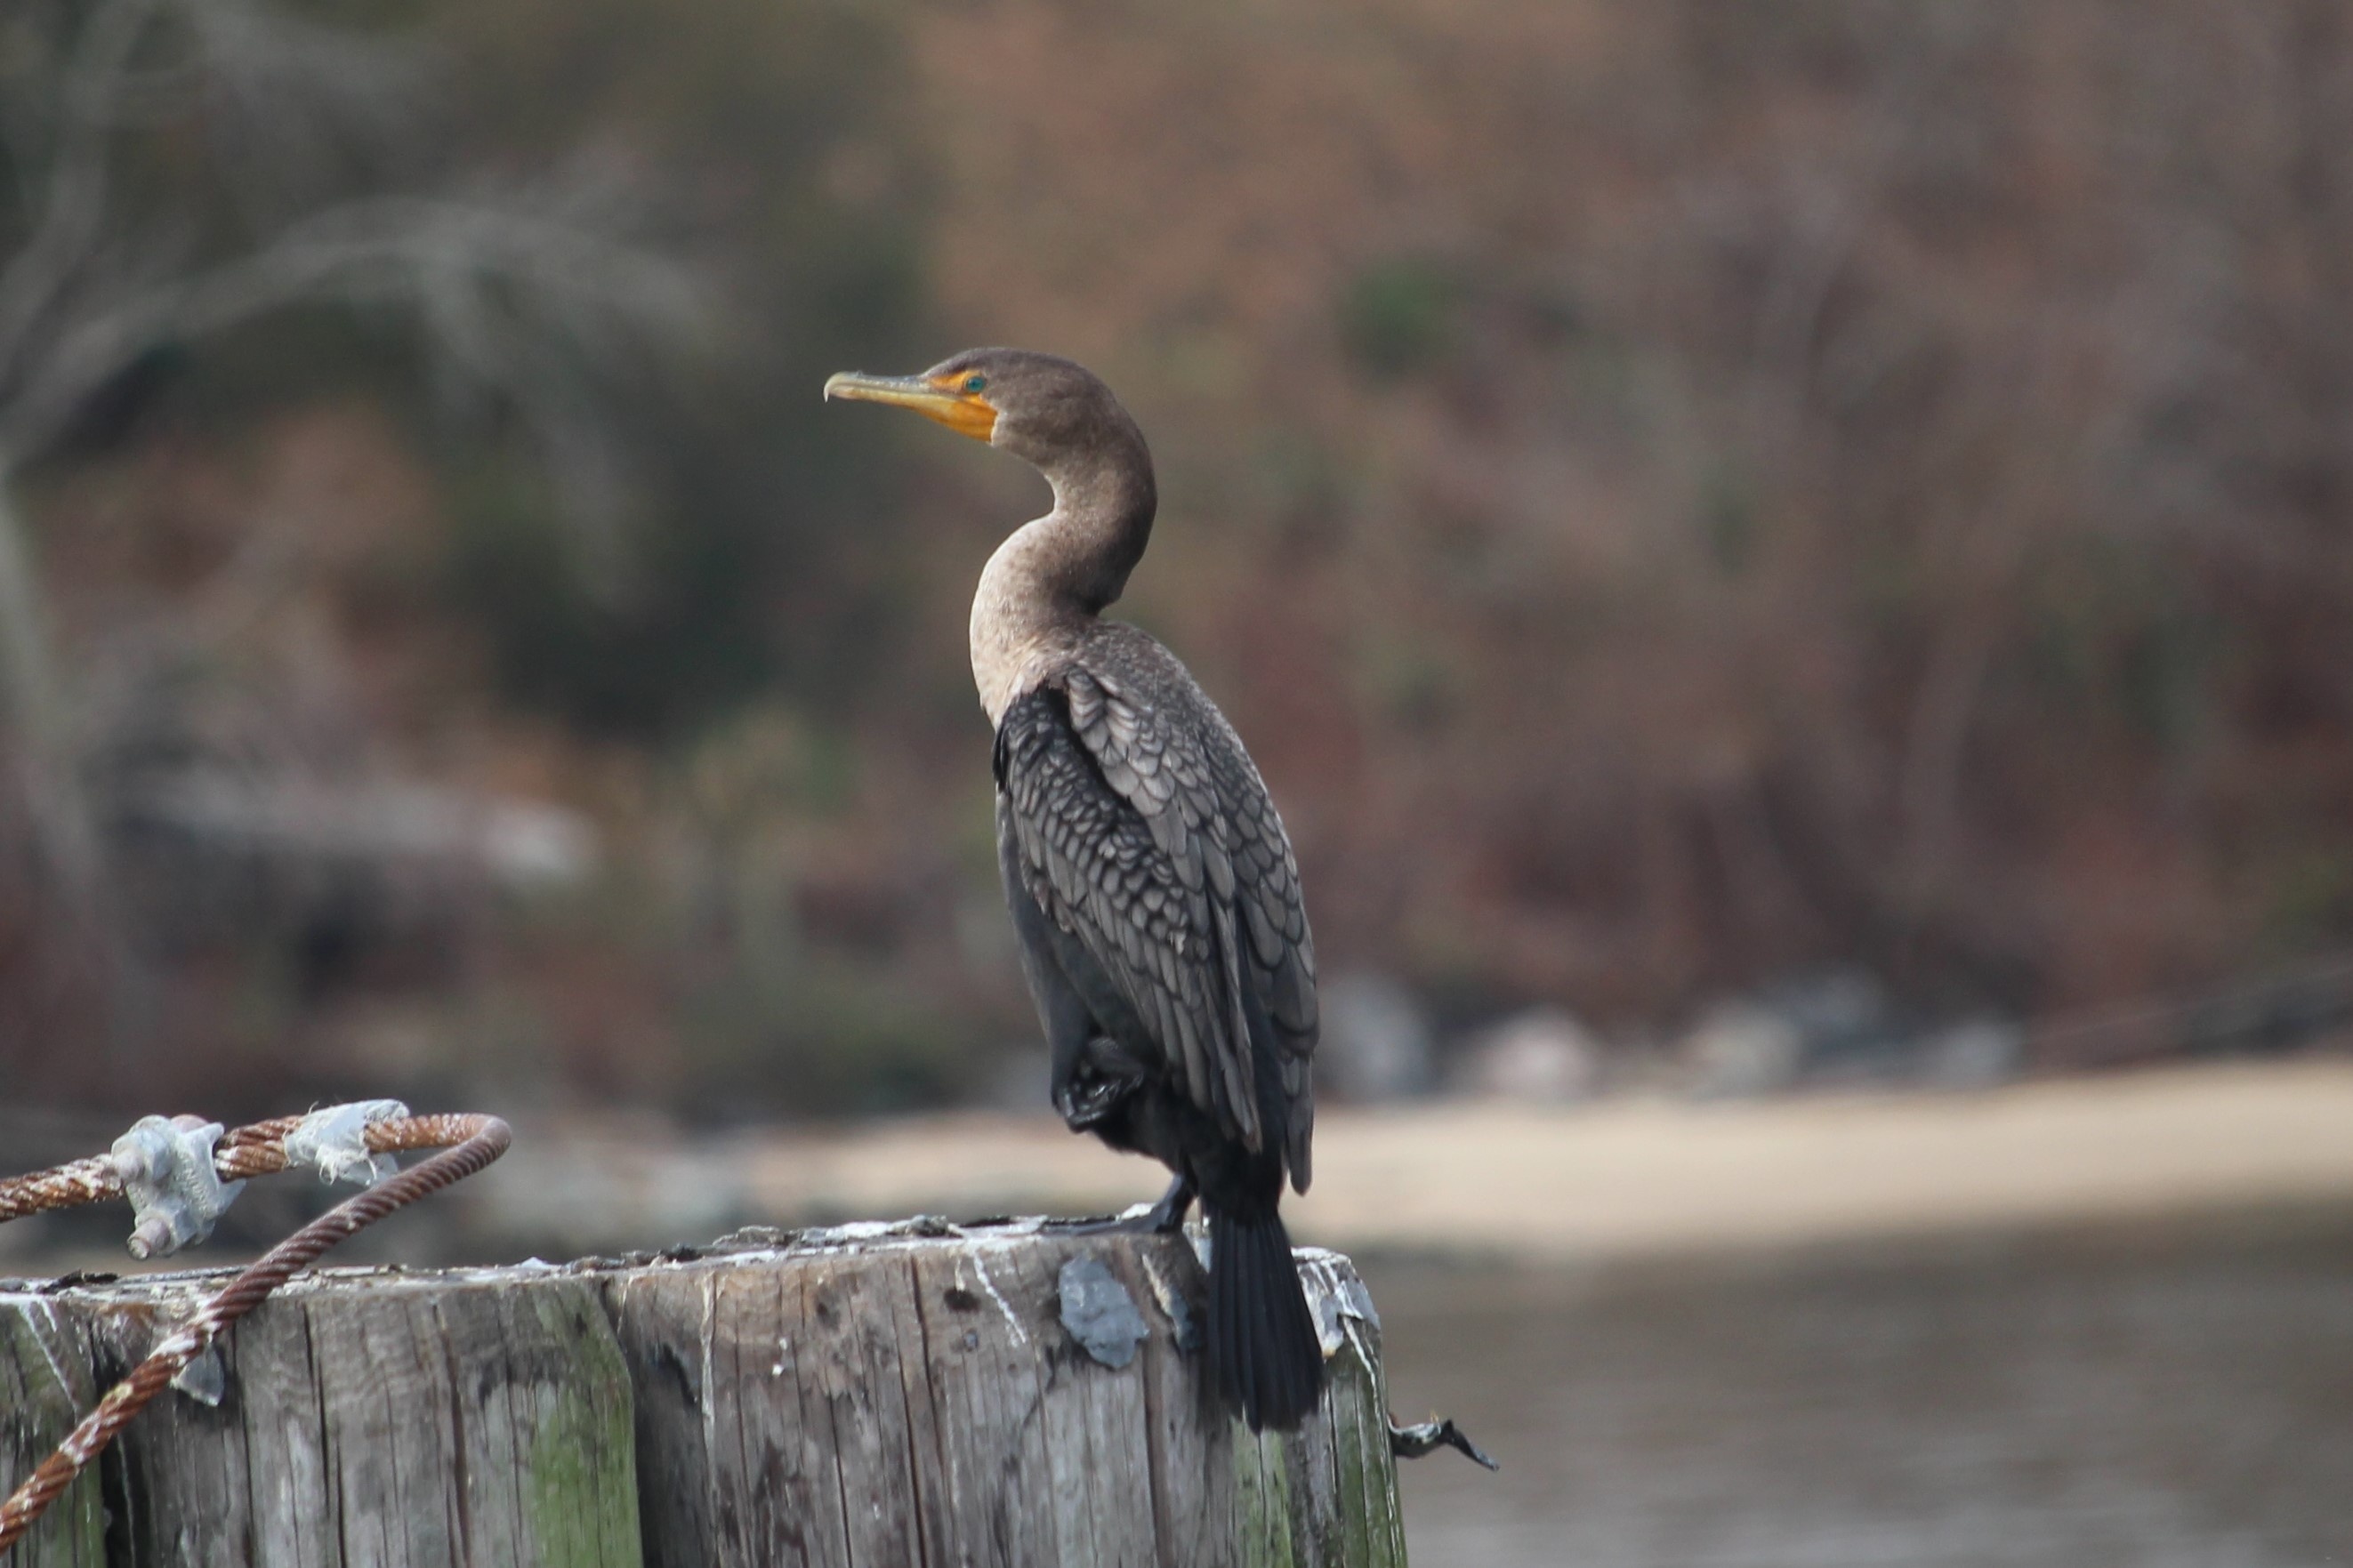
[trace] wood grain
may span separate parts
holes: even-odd
[[[914,1233],[807,1237],[791,1250],[725,1255],[606,1275],[604,1287],[639,1388],[638,1449],[679,1476],[678,1451],[704,1457],[685,1484],[647,1489],[648,1563],[1188,1567],[1403,1563],[1403,1544],[1377,1367],[1377,1326],[1350,1317],[1335,1348],[1325,1405],[1295,1434],[1252,1436],[1207,1394],[1197,1356],[1184,1350],[1164,1294],[1199,1309],[1204,1279],[1182,1238],[1075,1235],[1017,1226],[938,1237]],[[1059,1274],[1066,1262],[1093,1255],[1129,1289],[1147,1325],[1146,1338],[1124,1368],[1099,1363],[1060,1321]],[[1317,1268],[1335,1280],[1354,1280],[1345,1261],[1322,1254]]]
[[[97,1395],[78,1321],[44,1297],[26,1293],[0,1295],[0,1498],[15,1490],[95,1403]],[[98,1474],[86,1472],[51,1508],[19,1545],[0,1552],[0,1568],[99,1568],[105,1563],[103,1511]]]
[[[33,1550],[0,1568],[186,1563],[405,1568],[556,1564],[776,1568],[1253,1568],[1404,1563],[1374,1322],[1344,1258],[1303,1254],[1332,1352],[1326,1401],[1297,1434],[1252,1436],[1212,1399],[1178,1323],[1201,1309],[1203,1273],[1184,1237],[1072,1234],[1029,1222],[957,1230],[932,1223],[811,1234],[792,1243],[572,1266],[451,1272],[330,1271],[281,1293],[237,1326],[221,1351],[216,1404],[174,1391],[149,1408]],[[185,1311],[211,1279],[154,1278],[38,1297],[0,1295],[0,1460],[21,1468]],[[1061,1269],[1090,1257],[1128,1290],[1146,1331],[1124,1366],[1100,1361],[1060,1321]]]
[[[108,1563],[415,1568],[500,1563],[633,1567],[640,1561],[628,1373],[594,1286],[538,1272],[536,1277],[332,1275],[281,1291],[238,1325],[222,1343],[218,1404],[169,1390],[141,1415],[101,1464],[104,1500],[114,1520]],[[100,1387],[134,1365],[216,1279],[205,1276],[67,1292],[58,1299],[85,1334]]]

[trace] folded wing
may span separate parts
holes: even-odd
[[[1134,1011],[1168,1080],[1251,1151],[1279,1146],[1295,1186],[1307,1187],[1314,1103],[1309,1065],[1317,1033],[1313,948],[1292,850],[1262,783],[1230,728],[1190,683],[1156,703],[1142,687],[1168,684],[1073,661],[1008,707],[998,729],[995,766],[1006,809],[999,816],[1026,889],[1046,915],[1086,947]]]

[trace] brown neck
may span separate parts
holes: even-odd
[[[1010,702],[1034,685],[1046,659],[1070,650],[1103,609],[1118,598],[1147,543],[1157,503],[1149,455],[1131,425],[1127,439],[1100,444],[1070,458],[1038,463],[1054,490],[1054,509],[1014,532],[995,551],[983,573],[972,606],[970,646],[976,684],[993,725]]]

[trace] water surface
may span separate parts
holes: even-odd
[[[1506,1467],[1493,1477],[1444,1452],[1404,1467],[1407,1522],[1416,1567],[1602,1568],[2301,1568],[2353,1563],[2353,1213],[2305,1213],[2017,1238],[1977,1238],[1730,1261],[1538,1272],[1360,1259],[1383,1311],[1393,1397],[1401,1420],[1438,1410],[1457,1416]]]

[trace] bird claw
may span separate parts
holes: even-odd
[[[1187,1212],[1196,1197],[1196,1189],[1189,1180],[1179,1177],[1158,1202],[1141,1216],[1145,1228],[1151,1234],[1171,1234],[1182,1230]]]
[[[1095,1079],[1082,1082],[1074,1080],[1056,1095],[1056,1104],[1071,1131],[1087,1131],[1103,1123],[1136,1088],[1135,1081],[1113,1079]]]

